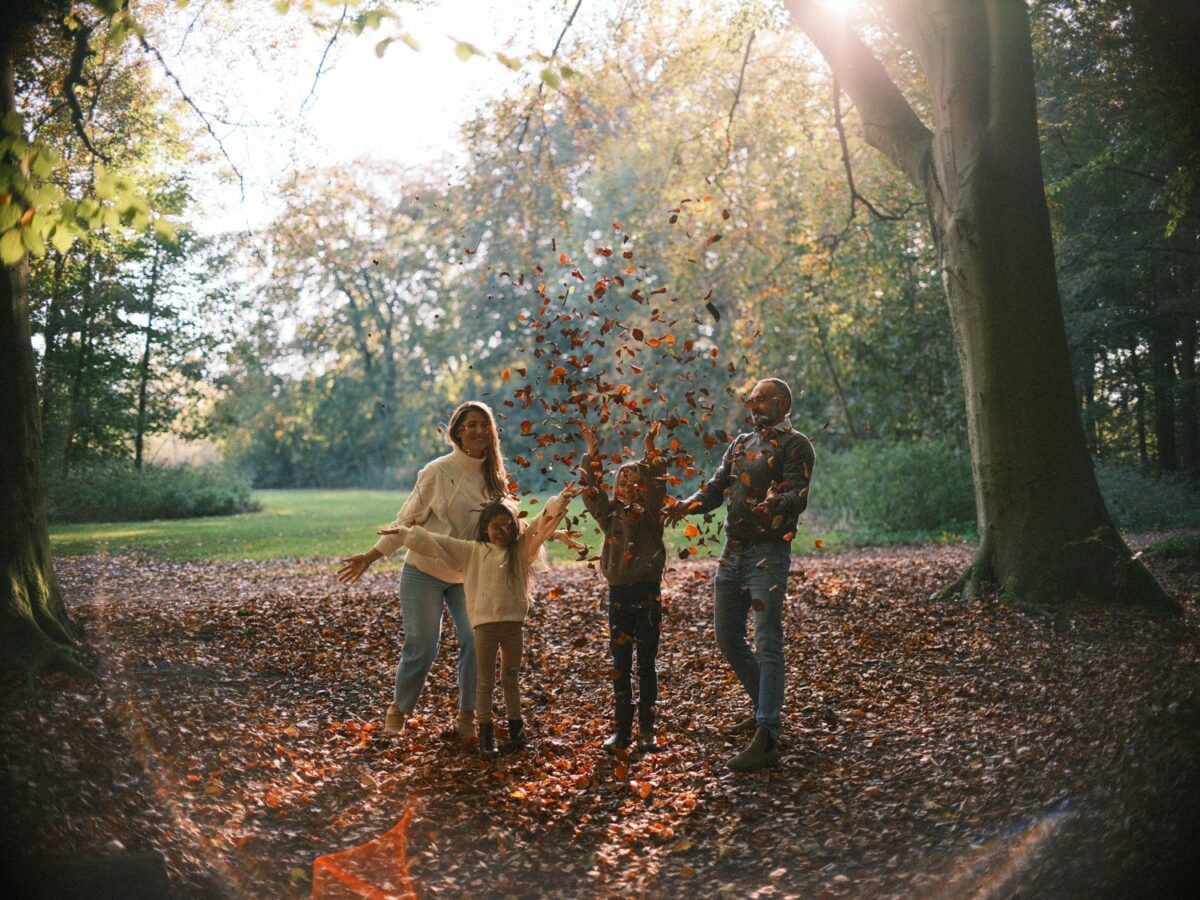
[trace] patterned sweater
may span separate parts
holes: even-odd
[[[740,434],[729,445],[720,465],[709,481],[683,503],[687,504],[689,514],[708,512],[727,502],[726,533],[730,539],[749,543],[785,540],[795,531],[798,518],[807,506],[808,490],[815,459],[812,445],[808,438],[793,429],[786,419],[771,428]],[[766,499],[768,491],[782,500],[781,508],[772,516],[759,515],[750,508]]]

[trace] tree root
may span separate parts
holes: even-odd
[[[972,562],[954,581],[930,595],[930,602],[973,601],[988,586],[999,586],[1006,605],[1034,614],[1051,615],[1058,604],[1081,594],[1098,603],[1127,604],[1157,615],[1178,616],[1183,613],[1180,604],[1164,590],[1142,562],[1134,557],[1118,531],[1105,528],[1082,540],[1064,543],[1054,555],[1027,559],[1013,571],[997,573],[988,542],[981,545]]]

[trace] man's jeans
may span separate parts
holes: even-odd
[[[469,623],[463,585],[448,583],[422,572],[414,566],[406,564],[402,571],[399,592],[403,622],[404,642],[396,674],[394,701],[397,708],[406,715],[412,714],[439,649],[444,603],[453,621],[459,644],[458,675],[459,707],[462,711],[475,709],[476,683],[476,663],[473,631]]]
[[[782,614],[790,559],[790,545],[785,542],[745,543],[729,540],[725,545],[715,581],[714,627],[718,646],[749,696],[756,710],[757,726],[768,730],[774,738],[778,738],[785,683],[784,668]],[[753,650],[747,640],[747,615],[752,612],[754,617],[755,640]]]

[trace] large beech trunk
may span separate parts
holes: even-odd
[[[70,649],[74,630],[66,612],[52,568],[43,490],[43,446],[30,327],[27,260],[23,259],[16,266],[0,266],[0,552],[0,668],[18,668],[30,676],[42,670],[57,668],[83,673]],[[0,17],[0,119],[15,108],[13,65],[17,29],[7,30],[9,15]]]
[[[1173,610],[1178,607],[1131,553],[1111,519],[1097,485],[1077,407],[1056,276],[1039,149],[1029,22],[1021,0],[899,0],[883,4],[895,27],[923,65],[932,101],[934,129],[921,121],[875,57],[837,15],[813,0],[788,0],[793,21],[808,33],[859,110],[866,140],[899,168],[924,195],[962,368],[973,466],[980,543],[973,565],[953,588],[971,597],[983,583],[999,583],[1010,602],[1044,605],[1083,593],[1096,599],[1133,601]]]

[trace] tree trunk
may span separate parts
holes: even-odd
[[[1144,468],[1148,466],[1149,461],[1145,414],[1146,406],[1145,383],[1142,377],[1137,344],[1138,340],[1136,335],[1130,335],[1129,340],[1129,364],[1133,387],[1133,400],[1138,451],[1140,465]]]
[[[1200,481],[1200,382],[1197,378],[1196,362],[1197,352],[1197,321],[1192,318],[1184,318],[1181,323],[1180,355],[1179,359],[1180,389],[1179,411],[1180,423],[1180,461],[1182,471],[1195,481]]]
[[[65,609],[52,567],[43,489],[43,451],[34,354],[31,341],[27,258],[13,266],[0,266],[0,386],[0,420],[5,424],[0,430],[0,536],[0,667],[21,669],[31,678],[39,671],[53,667],[82,672],[70,649],[75,631]],[[0,36],[0,118],[14,110],[13,54],[18,38],[10,31]]]
[[[1175,429],[1175,393],[1176,381],[1174,367],[1174,322],[1168,318],[1153,321],[1150,331],[1151,361],[1153,368],[1154,404],[1154,427],[1156,451],[1159,473],[1177,472]]]
[[[1084,353],[1084,366],[1081,374],[1083,387],[1082,397],[1085,419],[1085,435],[1089,452],[1093,458],[1097,458],[1101,451],[1100,441],[1096,422],[1097,414],[1095,369],[1096,365],[1096,355],[1091,348],[1087,348]]]
[[[78,435],[87,417],[86,400],[84,394],[84,384],[89,358],[91,335],[92,300],[94,293],[94,270],[91,251],[87,252],[84,268],[83,301],[79,329],[79,345],[71,378],[68,418],[62,457],[60,463],[62,473],[68,471],[73,456],[82,455],[86,450],[86,440],[79,442]]]
[[[147,306],[147,319],[143,352],[139,367],[138,403],[135,431],[135,468],[141,470],[143,463],[144,439],[146,428],[148,387],[153,329],[153,320],[157,291],[161,253],[160,245],[155,242]]]
[[[807,32],[858,107],[867,142],[882,152],[924,193],[963,373],[980,542],[972,566],[952,588],[970,599],[985,583],[998,583],[1009,603],[1040,606],[1070,599],[1080,592],[1097,599],[1135,601],[1177,612],[1176,604],[1130,552],[1107,511],[1088,455],[1077,405],[1058,290],[1040,160],[1029,24],[1024,5],[1016,0],[900,0],[886,5],[897,29],[924,66],[936,127],[927,129],[873,55],[836,15],[814,0],[788,0],[793,19]]]

